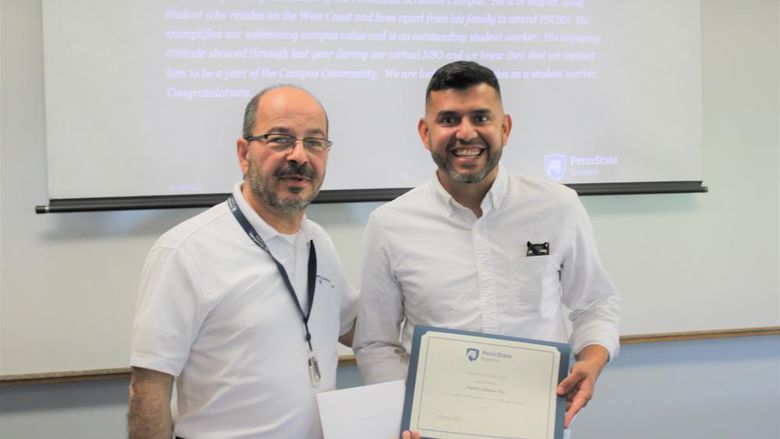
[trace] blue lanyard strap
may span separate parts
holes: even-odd
[[[252,241],[269,255],[275,264],[285,284],[290,295],[302,317],[306,333],[305,338],[310,350],[313,351],[308,323],[313,304],[316,281],[317,261],[315,248],[312,240],[309,241],[309,251],[307,281],[307,286],[308,308],[306,312],[302,308],[285,268],[272,254],[264,241],[249,222],[247,218],[239,208],[232,194],[231,194],[227,201],[229,207],[233,215],[242,227]]]

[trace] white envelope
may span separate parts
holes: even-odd
[[[324,439],[363,439],[368,438],[391,439],[400,437],[400,428],[405,390],[404,380],[402,380],[318,393],[317,398]]]

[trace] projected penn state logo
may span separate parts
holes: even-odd
[[[467,348],[466,352],[468,360],[473,362],[474,361],[478,359],[480,352],[478,349],[474,348]]]
[[[544,157],[545,166],[545,170],[548,177],[555,181],[559,181],[566,173],[566,156],[562,154],[549,154]]]

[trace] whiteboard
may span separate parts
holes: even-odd
[[[295,1],[149,0],[129,1],[43,0],[43,31],[49,197],[53,199],[227,193],[240,175],[231,154],[240,135],[244,106],[257,91],[275,83],[295,83],[308,89],[321,100],[329,114],[333,146],[323,190],[357,190],[413,187],[427,180],[433,166],[416,133],[417,120],[423,115],[425,86],[435,69],[453,60],[473,60],[493,68],[499,79],[506,112],[513,116],[514,130],[502,160],[511,171],[567,183],[608,183],[678,181],[701,181],[701,42],[699,0],[616,1],[612,0],[299,0]]]

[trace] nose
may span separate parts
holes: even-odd
[[[473,140],[477,137],[477,132],[474,126],[471,121],[467,118],[463,118],[457,128],[456,133],[456,139],[466,142]]]
[[[308,162],[308,155],[303,144],[303,139],[296,139],[295,143],[289,151],[288,150],[287,160],[295,162],[300,165]]]

